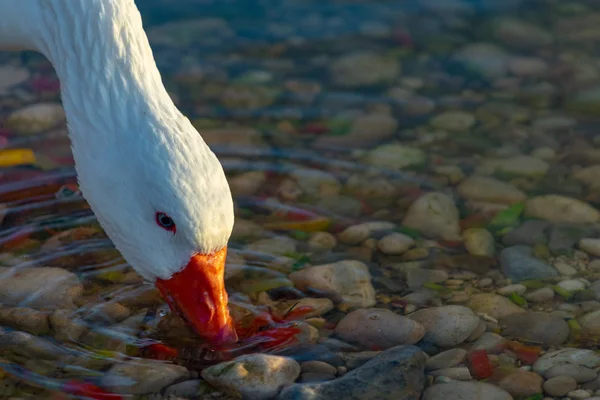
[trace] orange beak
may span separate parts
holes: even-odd
[[[173,311],[178,312],[187,323],[204,339],[212,344],[225,344],[237,341],[237,337],[227,305],[228,297],[224,283],[224,272],[227,249],[226,247],[212,254],[197,254],[192,256],[186,267],[181,271],[176,273],[169,279],[157,279],[156,285]]]

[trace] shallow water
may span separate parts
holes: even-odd
[[[392,345],[374,345],[334,328],[352,309],[378,307],[404,316],[422,308],[460,305],[473,310],[484,329],[525,345],[540,345],[544,352],[570,346],[597,349],[600,302],[600,212],[600,186],[595,182],[600,162],[597,134],[600,111],[600,2],[553,0],[292,1],[145,0],[140,6],[158,64],[170,93],[220,158],[229,178],[236,204],[236,227],[229,246],[227,281],[234,317],[247,322],[270,309],[301,327],[296,339],[268,349],[303,361],[313,359],[315,342],[339,336],[356,345],[355,350],[382,350]],[[0,398],[59,398],[66,381],[90,382],[118,392],[106,379],[114,362],[161,357],[188,368],[190,380],[204,367],[240,354],[207,350],[165,306],[157,292],[128,267],[98,226],[85,201],[78,194],[66,130],[59,108],[58,82],[49,63],[37,54],[0,53],[0,159],[1,261],[6,267],[56,267],[73,272],[83,286],[56,300],[64,319],[29,297],[16,305],[5,292],[0,327]],[[304,282],[294,273],[341,260],[360,260],[368,267],[366,282],[339,271],[342,289],[330,291]],[[530,365],[512,341],[509,349],[488,351],[496,370]],[[430,355],[455,346],[467,349],[477,338],[473,330],[458,342],[445,346],[428,336],[420,340],[398,339],[394,344],[415,343]],[[533,326],[514,329],[523,322],[504,319],[518,308],[552,315],[551,321],[532,316]],[[495,293],[503,297],[502,312],[473,298]],[[510,392],[514,398],[530,398],[541,391],[541,377],[522,392]],[[303,311],[324,307],[309,318],[293,309],[302,298],[310,299]],[[20,330],[45,339],[30,346],[18,341]],[[356,232],[346,228],[371,220],[389,223]],[[181,374],[163,386],[139,390],[151,397],[174,381],[186,379]],[[517,385],[495,375],[491,382],[505,389]],[[217,390],[203,383],[196,395]],[[46,113],[24,108],[45,103]],[[600,386],[579,386],[591,396]],[[152,344],[162,343],[175,350],[157,350]],[[26,151],[11,154],[10,149],[32,149],[35,159]],[[10,270],[0,273],[0,285],[9,278]],[[473,378],[478,369],[465,361]],[[600,357],[590,370],[597,375]],[[243,351],[268,351],[261,346]],[[532,227],[531,220],[547,221]]]

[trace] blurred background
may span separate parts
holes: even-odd
[[[360,364],[341,357],[341,353],[383,349],[414,342],[431,356],[452,348],[472,350],[475,340],[493,335],[511,350],[487,348],[491,368],[507,370],[490,381],[517,399],[540,399],[545,370],[526,371],[542,352],[567,346],[596,349],[600,325],[600,228],[600,186],[597,178],[600,172],[600,1],[592,0],[137,0],[156,60],[169,93],[223,162],[236,202],[236,225],[229,247],[227,282],[235,318],[251,320],[268,309],[285,320],[300,303],[295,342],[250,350],[285,354],[301,362],[320,360],[336,367],[320,376],[300,375],[299,382],[337,380]],[[201,346],[179,318],[171,314],[154,288],[144,283],[114,249],[78,191],[60,97],[60,85],[51,64],[37,53],[0,53],[0,277],[0,398],[67,398],[59,392],[84,395],[94,391],[83,382],[145,398],[222,396],[220,384],[198,379],[200,369],[228,358]],[[600,388],[597,377],[600,357],[586,352],[588,377],[565,386],[591,395]],[[460,306],[457,318],[444,322],[466,331],[448,341],[449,330],[422,321],[450,314],[447,306]],[[462,356],[455,364],[475,379],[493,376]],[[440,335],[426,336],[403,318],[416,311],[430,313],[415,319]],[[370,318],[379,320],[389,343],[362,328]],[[9,273],[14,266],[32,268],[17,282]],[[376,307],[377,318],[349,311]],[[375,380],[364,389],[376,392],[386,385]],[[390,392],[399,399],[407,389],[395,386]],[[425,399],[444,398],[443,394],[431,392]]]

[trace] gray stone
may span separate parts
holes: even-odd
[[[490,384],[470,381],[472,382],[453,382],[441,384],[436,384],[426,389],[421,399],[424,400],[475,400],[513,400],[512,396],[504,390]]]
[[[274,397],[280,392],[282,388],[290,385],[299,377],[301,370],[300,365],[291,358],[264,354],[252,354],[239,357],[231,361],[221,363],[202,370],[202,377],[212,385],[220,390],[233,396],[251,399],[269,399]]]
[[[465,359],[467,352],[466,350],[458,348],[450,349],[429,358],[426,363],[426,370],[433,370],[453,367],[461,363]]]
[[[302,384],[296,384],[284,389],[278,398],[280,400],[327,400],[336,398],[348,400],[418,400],[425,384],[424,368],[425,362],[425,355],[415,346],[398,346],[383,352],[360,367],[335,380],[326,382]]]
[[[102,386],[113,392],[127,394],[145,394],[157,392],[177,381],[185,378],[189,376],[187,369],[181,366],[156,361],[139,359],[132,359],[130,361],[116,364],[102,377]]]
[[[512,246],[503,250],[500,256],[500,262],[503,273],[514,282],[519,282],[527,280],[540,280],[557,276],[558,274],[556,269],[534,256],[532,248],[527,246]]]
[[[527,342],[541,343],[546,346],[560,345],[566,341],[569,335],[570,330],[568,324],[562,318],[549,314],[538,312],[528,312],[509,315],[501,319],[499,322],[502,328],[502,336],[515,338]]]
[[[419,310],[409,315],[409,318],[418,322],[424,326],[426,331],[424,340],[440,347],[452,347],[464,342],[479,325],[479,318],[474,314],[472,310],[466,307],[453,305],[436,307]]]
[[[551,226],[550,222],[538,220],[530,220],[524,222],[516,228],[508,232],[502,239],[503,243],[507,246],[523,245],[534,246],[539,243],[546,243],[547,241],[545,231]]]

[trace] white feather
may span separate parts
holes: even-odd
[[[197,252],[208,253],[226,246],[233,224],[233,206],[230,192],[221,164],[186,117],[176,108],[165,89],[142,25],[142,20],[133,0],[0,0],[0,49],[37,49],[53,63],[61,82],[63,104],[66,112],[75,163],[82,192],[109,236],[128,262],[146,279],[167,278],[185,266],[191,255]],[[174,218],[178,230],[174,235],[157,226],[154,215],[159,210]]]

